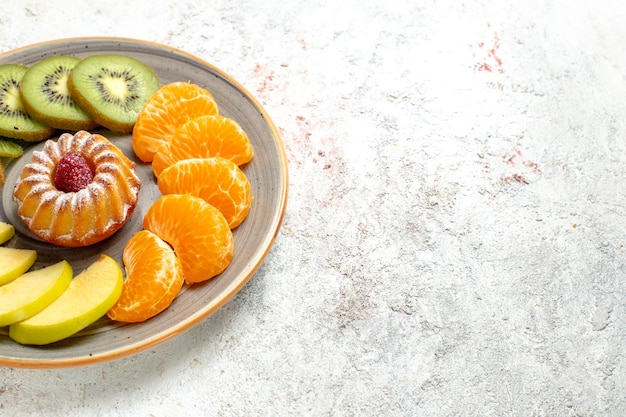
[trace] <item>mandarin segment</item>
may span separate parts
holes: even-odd
[[[187,121],[200,116],[218,114],[218,107],[211,93],[206,89],[190,82],[174,82],[165,85],[160,88],[149,98],[139,114],[132,133],[132,143],[133,149],[138,158],[145,162],[151,162],[156,152],[162,144],[169,142],[175,130]]]
[[[233,161],[220,157],[198,158],[179,161],[165,169],[158,178],[158,186],[162,194],[181,194],[190,193],[203,199],[218,209],[225,217],[231,229],[237,227],[247,217],[252,201],[250,186],[248,179],[241,169]]]
[[[218,156],[231,160],[240,166],[250,161],[254,153],[252,145],[246,133],[235,120],[221,115],[206,115],[191,119],[179,127],[173,134],[170,141],[159,148],[154,156],[153,162],[153,170],[156,176],[160,175],[160,172],[168,166],[180,160],[192,158],[202,158]]]
[[[152,205],[145,214],[143,224],[144,229],[151,231],[170,244],[181,261],[186,283],[196,283],[206,281],[223,272],[228,266],[232,260],[234,249],[234,241],[232,232],[223,214],[216,208],[199,197],[188,194],[170,194],[159,197]]]
[[[141,322],[153,317],[168,308],[179,293],[184,283],[184,276],[181,263],[171,247],[156,235],[148,230],[143,230],[134,234],[127,243],[124,249],[122,257],[126,272],[126,277],[119,300],[106,314],[113,320],[124,322]]]

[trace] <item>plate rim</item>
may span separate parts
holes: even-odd
[[[278,154],[280,175],[278,208],[272,217],[271,232],[262,243],[262,250],[256,261],[242,271],[243,276],[227,287],[227,291],[209,307],[201,310],[172,326],[138,342],[111,351],[72,358],[41,360],[11,358],[0,355],[0,366],[12,368],[39,369],[54,369],[89,366],[114,361],[137,354],[176,338],[200,323],[220,309],[238,293],[254,275],[268,256],[281,229],[286,212],[289,193],[289,177],[288,160],[284,144],[279,131],[264,107],[255,96],[248,91],[240,82],[217,66],[196,55],[179,48],[154,41],[129,37],[101,36],[81,36],[60,38],[37,42],[19,47],[0,53],[0,59],[34,49],[67,42],[126,42],[169,51],[186,57],[217,73],[231,84],[248,99],[260,113],[271,134]]]

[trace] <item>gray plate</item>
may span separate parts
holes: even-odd
[[[8,328],[0,328],[0,365],[27,368],[56,368],[87,365],[117,359],[140,352],[184,332],[214,312],[239,291],[259,267],[268,253],[280,228],[286,206],[288,185],[287,161],[282,143],[276,128],[260,104],[235,80],[214,66],[182,51],[163,45],[130,39],[110,38],[79,38],[60,40],[33,45],[0,55],[0,64],[19,63],[30,65],[47,56],[66,54],[80,57],[104,53],[120,53],[133,56],[150,66],[156,71],[162,84],[177,81],[191,81],[210,90],[218,104],[221,114],[236,120],[248,134],[255,151],[254,159],[243,168],[250,181],[254,198],[248,217],[234,232],[235,252],[232,263],[223,274],[205,283],[184,288],[169,309],[144,323],[134,324],[114,323],[105,317],[74,336],[60,342],[41,347],[25,346],[16,343],[8,337]],[[71,263],[76,275],[104,252],[121,262],[121,251],[131,235],[140,229],[145,211],[160,194],[153,177],[150,165],[141,163],[132,152],[130,135],[117,134],[106,130],[93,130],[108,138],[137,163],[138,172],[143,183],[137,208],[124,228],[107,240],[90,247],[78,249],[66,249],[50,245],[36,239],[16,216],[16,207],[11,198],[14,185],[23,165],[29,161],[33,150],[42,147],[42,142],[26,149],[24,156],[7,167],[7,182],[1,190],[0,221],[9,222],[16,227],[16,236],[4,246],[30,248],[38,250],[38,259],[35,268],[65,259]]]

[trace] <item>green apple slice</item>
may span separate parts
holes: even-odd
[[[2,247],[1,247],[0,248],[0,285],[3,285],[15,279],[30,269],[37,257],[37,252],[34,250]]]
[[[11,325],[9,329],[9,336],[20,344],[44,345],[64,339],[78,332],[103,316],[117,301],[121,294],[123,283],[123,273],[117,262],[107,255],[101,255],[99,259],[75,277],[63,293],[44,309],[30,318]]]
[[[8,223],[0,222],[0,244],[2,244],[6,242],[12,238],[14,236],[15,232],[14,226]]]
[[[28,318],[36,314],[47,306],[62,294],[71,282],[73,275],[73,269],[67,261],[62,261],[55,264],[36,270],[25,273],[14,280],[0,287],[0,327],[9,325]]]

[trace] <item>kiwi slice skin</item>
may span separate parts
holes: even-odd
[[[0,66],[0,136],[32,142],[36,142],[51,137],[57,129],[39,122],[32,118],[25,109],[19,93],[19,86],[22,78],[29,68],[21,64],[5,64]]]
[[[81,130],[89,130],[95,128],[98,124],[72,99],[67,86],[70,70],[80,61],[78,57],[59,55],[45,58],[32,65],[24,75],[21,81],[19,89],[21,98],[25,109],[32,118],[42,123],[59,129],[76,131]]]
[[[134,58],[126,55],[108,54],[99,54],[84,58],[71,70],[68,86],[71,95],[78,104],[99,124],[113,131],[128,133],[132,131],[138,115],[147,100],[160,86],[159,80],[153,69]]]

